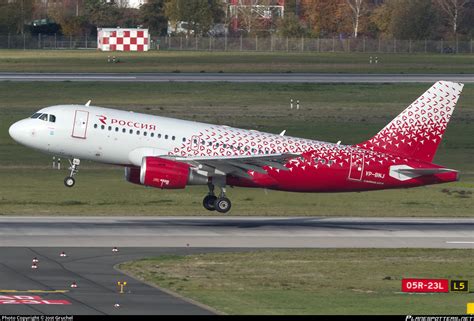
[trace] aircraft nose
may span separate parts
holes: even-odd
[[[16,141],[20,140],[19,139],[20,134],[20,130],[21,132],[19,122],[17,122],[13,124],[9,127],[9,133],[10,137]]]

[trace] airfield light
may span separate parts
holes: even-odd
[[[117,283],[120,288],[120,289],[119,293],[123,294],[124,292],[124,286],[128,285],[127,284],[127,282],[126,281],[122,282],[118,281],[120,282],[117,282]]]

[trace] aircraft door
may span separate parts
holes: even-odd
[[[74,121],[73,126],[72,137],[84,139],[86,138],[87,129],[89,114],[89,112],[80,110],[76,110],[75,113]]]
[[[363,176],[364,170],[364,152],[358,151],[352,151],[351,154],[351,160],[348,179],[353,180],[361,181]]]

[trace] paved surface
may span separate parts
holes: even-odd
[[[341,247],[396,248],[400,247],[449,248],[474,248],[474,219],[365,218],[271,217],[223,217],[104,217],[0,217],[0,246],[79,247],[158,247],[243,248],[333,248]]]
[[[120,273],[112,267],[118,263],[135,259],[163,254],[177,254],[198,253],[203,251],[196,249],[185,249],[120,248],[118,253],[113,253],[110,248],[17,248],[6,247],[0,249],[0,303],[2,299],[15,298],[30,299],[37,302],[48,302],[44,304],[0,304],[0,315],[36,314],[133,314],[137,315],[150,314],[214,314],[205,308],[175,297]],[[118,282],[127,281],[124,294],[119,294]],[[33,257],[37,257],[39,261],[37,269],[31,269],[31,264]],[[55,300],[67,301],[71,304],[50,304],[59,302]],[[78,288],[71,288],[72,281],[77,283]],[[61,250],[66,253],[68,257],[60,257]],[[29,292],[12,292],[12,290],[21,291],[31,290]],[[210,248],[205,252],[212,252]],[[119,303],[119,307],[114,306]]]
[[[220,73],[111,73],[0,73],[0,80],[19,81],[101,81],[124,82],[215,82],[219,81],[240,83],[253,82],[290,83],[415,83],[419,82],[428,83],[433,83],[440,80],[452,81],[466,83],[474,83],[474,74],[413,74],[409,75],[401,74],[326,74],[304,73],[260,73],[256,74]]]

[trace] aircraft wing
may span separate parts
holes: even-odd
[[[290,160],[299,156],[299,154],[281,153],[276,154],[235,156],[201,156],[179,157],[170,157],[169,159],[176,161],[188,163],[200,171],[207,172],[207,176],[220,175],[233,175],[245,178],[251,178],[247,171],[253,171],[267,175],[267,171],[262,167],[267,166],[286,171],[289,169],[283,165]]]

